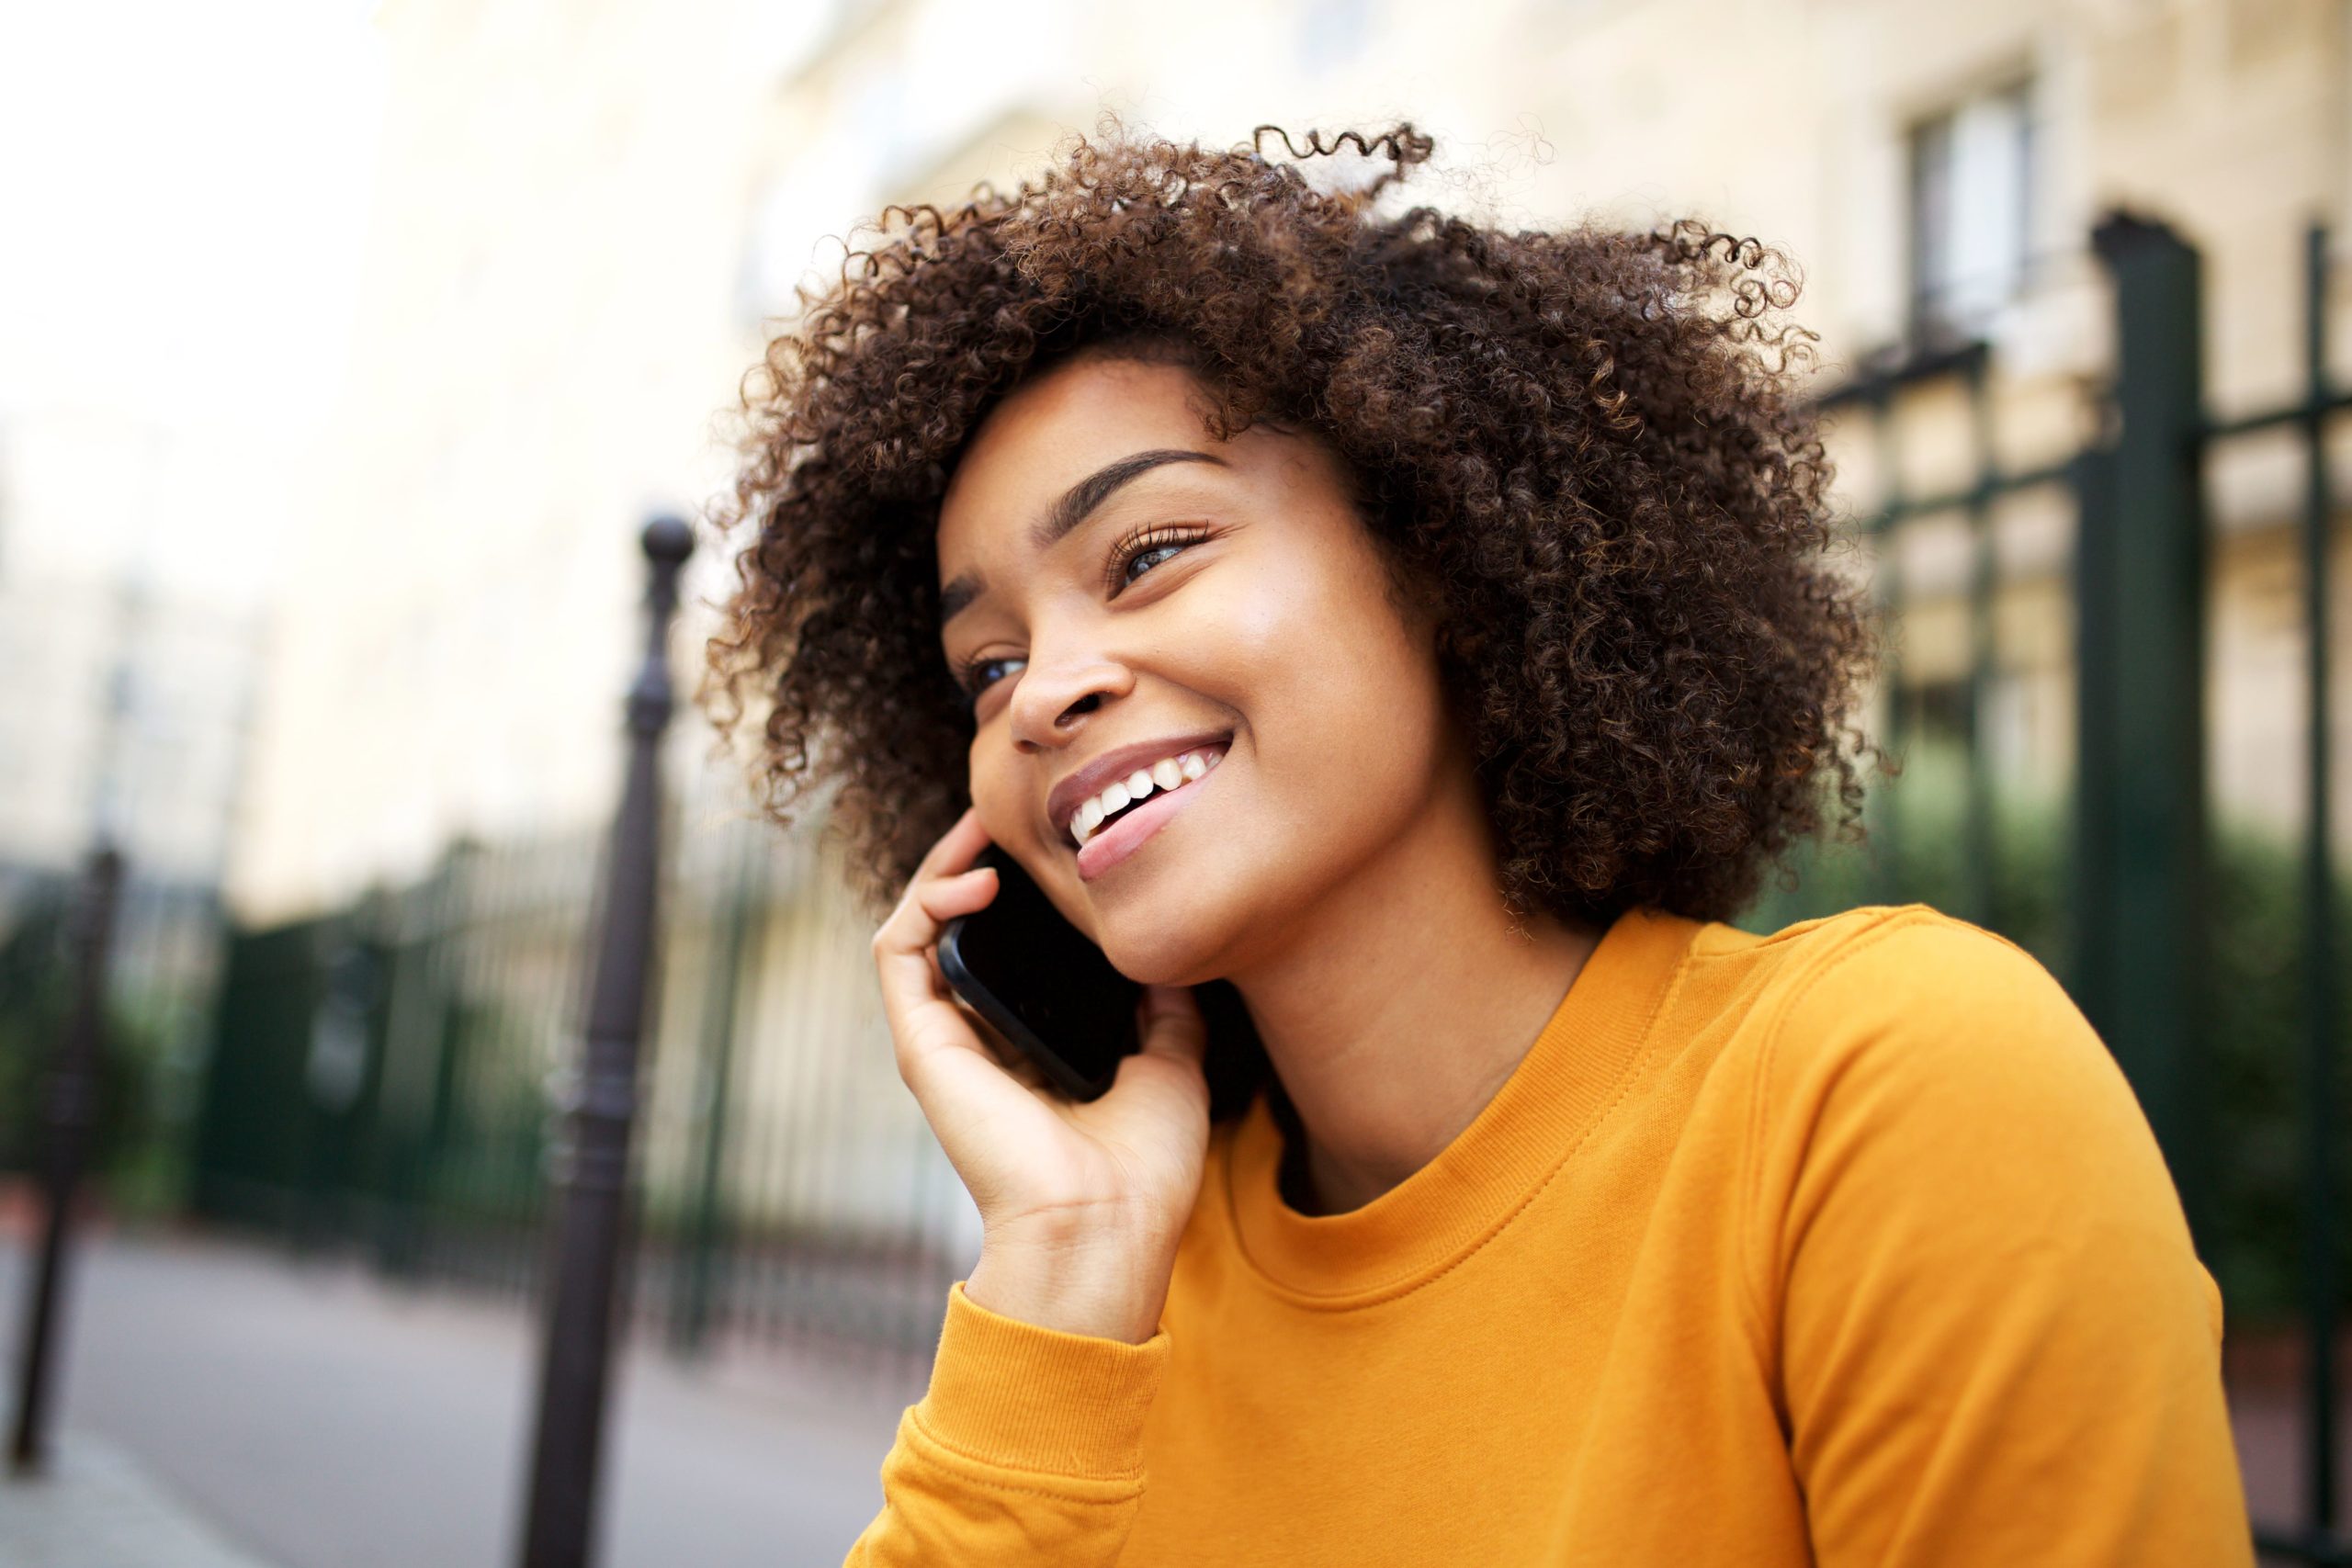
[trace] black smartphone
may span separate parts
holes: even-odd
[[[1068,921],[1013,859],[991,843],[974,861],[998,871],[999,893],[986,908],[949,920],[937,947],[941,970],[956,993],[1064,1092],[1080,1100],[1096,1100],[1110,1088],[1121,1060],[1141,1048],[1136,1019],[1142,988],[1114,967],[1095,943]]]

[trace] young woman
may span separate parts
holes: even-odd
[[[951,1290],[933,1379],[882,1466],[886,1506],[851,1555],[867,1564],[2222,1564],[2252,1560],[2219,1371],[2220,1308],[2145,1122],[2103,1045],[2048,973],[2006,940],[1919,905],[1863,908],[1758,937],[1727,924],[1793,840],[1856,819],[1864,746],[1852,719],[1872,644],[1855,581],[1826,560],[1826,465],[1792,378],[1805,346],[1779,257],[1708,231],[1504,232],[1378,199],[1431,149],[1409,126],[1348,145],[1393,165],[1364,189],[1321,191],[1293,160],[1130,139],[1113,126],[1043,179],[948,213],[903,209],[768,353],[736,515],[755,525],[705,693],[722,726],[756,722],[772,810],[820,784],[887,919],[873,942],[899,1068],[986,1222],[979,1260]],[[1070,1102],[988,1038],[939,976],[938,933],[997,892],[975,854],[994,841],[1145,991],[1143,1043],[1100,1100]],[[1257,1038],[1208,1042],[1190,986],[1234,984]]]

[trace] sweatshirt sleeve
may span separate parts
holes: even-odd
[[[1057,1568],[1110,1568],[1124,1547],[1143,1494],[1142,1432],[1170,1351],[1164,1328],[1141,1345],[1049,1329],[997,1314],[970,1301],[960,1280],[950,1287],[945,1320],[929,1385],[922,1399],[904,1412],[881,1471],[885,1506],[849,1552],[849,1568],[1051,1564]]]
[[[1779,1397],[1821,1568],[1909,1568],[1998,1562],[2213,1568],[2253,1563],[2251,1538],[2221,1376],[2222,1298],[2194,1253],[2180,1204],[2147,1122],[2117,1064],[2052,976],[2007,940],[1917,907],[1866,930],[1826,959],[1790,998],[1761,1068],[1750,1195],[1750,1302],[1777,1364]]]

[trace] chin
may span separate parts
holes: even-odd
[[[1236,910],[1214,907],[1215,901],[1180,895],[1125,900],[1117,911],[1098,913],[1097,941],[1114,967],[1131,979],[1146,985],[1199,985],[1227,975],[1244,924]]]

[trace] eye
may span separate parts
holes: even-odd
[[[1113,595],[1146,573],[1208,536],[1206,529],[1157,526],[1122,541],[1113,551],[1109,565],[1107,588]]]
[[[1015,657],[1001,656],[964,660],[957,668],[959,683],[975,702],[986,689],[1002,676],[1006,667],[1018,667],[1025,664],[1025,660]]]
[[[1125,562],[1124,581],[1131,581],[1145,571],[1181,552],[1182,546],[1171,544],[1154,547],[1149,549],[1138,552]]]

